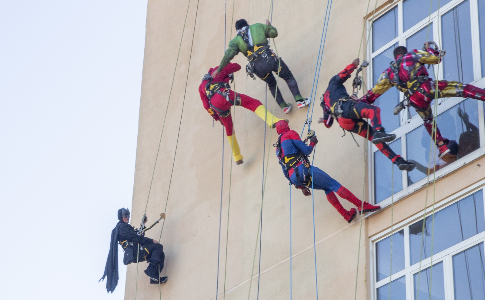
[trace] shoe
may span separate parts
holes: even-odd
[[[236,165],[240,165],[243,164],[243,159],[236,161]]]
[[[290,103],[288,106],[283,109],[285,114],[289,114],[290,110],[291,111],[292,106]]]
[[[446,156],[446,155],[450,153],[450,149],[448,147],[448,142],[443,140],[441,146],[438,146],[439,152],[439,158],[441,159]]]
[[[345,213],[344,218],[348,223],[351,223],[355,216],[356,216],[357,212],[355,208],[351,208],[350,210]]]
[[[359,214],[371,212],[379,210],[382,207],[378,206],[375,206],[370,204],[366,202],[364,202],[363,205],[358,207]]]
[[[169,277],[165,276],[163,277],[159,277],[159,280],[158,280],[155,278],[150,278],[150,284],[159,284],[167,282],[168,278]]]
[[[310,104],[310,99],[308,98],[305,98],[301,99],[297,101],[296,102],[298,106],[298,108],[302,108]]]
[[[414,163],[410,162],[409,162],[405,160],[401,157],[399,157],[395,162],[395,163],[398,167],[400,170],[411,171],[415,168],[416,165]]]
[[[384,128],[380,128],[380,129],[375,131],[372,138],[372,143],[376,144],[380,143],[389,142],[393,141],[396,137],[396,135],[394,134],[389,134],[385,133]]]

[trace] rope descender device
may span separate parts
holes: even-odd
[[[313,130],[309,130],[307,133],[307,135],[304,141],[305,142],[306,142],[311,139],[311,138],[315,136],[315,131]]]
[[[369,62],[365,60],[364,60],[360,67],[357,70],[356,75],[354,79],[352,84],[353,88],[353,95],[357,96],[359,90],[361,90],[363,82],[363,80],[362,76],[359,75],[360,72],[369,65]]]
[[[146,222],[147,222],[147,218],[146,214],[143,215],[142,220],[140,224],[140,228],[136,230],[139,235],[143,235],[144,233],[152,228],[157,224],[163,219],[165,218],[165,213],[161,213],[158,220],[156,220],[153,224],[148,227],[145,226]]]

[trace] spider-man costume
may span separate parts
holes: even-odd
[[[232,119],[230,113],[231,106],[238,105],[252,111],[267,123],[271,127],[280,119],[269,113],[259,100],[250,97],[240,93],[236,93],[230,89],[229,82],[231,79],[231,74],[241,69],[240,65],[236,63],[229,63],[215,78],[211,80],[210,74],[219,67],[210,68],[199,87],[199,93],[204,107],[215,120],[221,122],[225,128],[227,137],[232,148],[234,158],[237,164],[241,164],[243,160],[237,140],[234,132]]]
[[[395,139],[395,135],[386,134],[382,126],[380,116],[380,109],[366,102],[353,100],[348,94],[344,85],[345,81],[350,78],[353,71],[357,68],[358,60],[356,60],[356,64],[350,64],[343,70],[336,75],[332,77],[326,90],[323,96],[323,100],[321,103],[324,113],[324,118],[319,121],[329,129],[332,125],[335,116],[341,128],[357,134],[374,142],[376,146],[379,150],[402,170],[411,171],[416,165],[406,161],[400,156],[394,153],[391,149],[385,142]],[[372,126],[367,123],[364,118],[370,119]]]
[[[433,115],[430,105],[435,96],[436,82],[438,87],[438,98],[447,97],[456,97],[473,98],[478,100],[485,101],[485,90],[479,88],[472,85],[461,83],[457,81],[438,80],[437,82],[430,78],[427,70],[424,64],[437,64],[441,62],[441,57],[445,54],[430,47],[425,51],[413,49],[410,53],[405,47],[401,46],[394,50],[395,61],[391,65],[381,76],[376,84],[362,99],[368,103],[372,103],[394,85],[399,91],[403,92],[417,112],[423,119],[425,128],[433,138]],[[440,158],[447,154],[449,150],[446,145],[449,142],[441,134],[436,126],[436,142],[440,151]]]
[[[318,141],[315,137],[311,138],[308,147],[301,139],[297,132],[290,130],[288,124],[284,119],[276,123],[276,130],[279,135],[276,154],[282,166],[283,172],[286,178],[299,189],[306,190],[313,185],[314,189],[324,190],[328,200],[344,218],[344,219],[350,223],[356,215],[356,209],[352,208],[348,211],[343,208],[335,194],[336,193],[353,204],[358,207],[360,213],[362,208],[364,213],[377,210],[381,207],[374,206],[366,202],[362,203],[358,198],[342,185],[319,168],[311,166],[306,158],[313,150]]]

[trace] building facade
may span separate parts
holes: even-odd
[[[161,287],[150,285],[143,271],[146,263],[128,266],[125,299],[216,299],[303,299],[325,298],[330,299],[426,299],[430,293],[433,299],[485,299],[485,214],[483,189],[485,185],[485,127],[483,102],[471,99],[445,98],[432,104],[442,135],[458,144],[458,153],[451,159],[441,161],[419,115],[410,107],[395,115],[392,108],[405,98],[394,87],[378,99],[384,127],[398,137],[389,145],[398,154],[417,163],[418,167],[407,173],[396,168],[371,144],[359,137],[344,136],[337,124],[329,129],[316,122],[322,115],[319,99],[329,80],[357,57],[371,62],[364,72],[365,87],[372,87],[393,59],[392,51],[398,45],[421,50],[425,41],[434,41],[447,52],[442,63],[428,69],[432,78],[455,80],[485,88],[485,0],[334,1],[330,6],[321,1],[264,1],[192,1],[149,1],[133,201],[132,221],[140,220],[146,208],[148,219],[154,220],[160,212],[166,212],[167,220],[147,233],[150,238],[160,238],[166,253],[164,274],[170,277]],[[220,62],[226,45],[235,34],[234,21],[243,18],[251,24],[271,19],[279,34],[271,43],[273,50],[283,58],[297,80],[303,96],[310,98],[327,6],[330,11],[311,127],[320,139],[315,151],[314,165],[320,167],[362,199],[382,206],[382,210],[348,224],[327,201],[323,191],[314,191],[314,204],[297,189],[290,189],[275,155],[276,132],[270,129],[253,113],[238,106],[232,110],[234,125],[244,159],[243,165],[235,165],[220,123],[215,124],[203,108],[197,89],[205,73]],[[261,80],[253,80],[244,73],[245,57],[241,53],[232,60],[243,67],[235,76],[233,89],[258,99],[279,118],[288,118],[292,129],[300,132],[307,119],[307,109],[294,108],[287,117],[279,108]],[[295,104],[285,82],[280,79],[278,86],[286,101]],[[353,207],[346,200],[340,199],[345,208]],[[350,79],[346,90],[352,90]]]

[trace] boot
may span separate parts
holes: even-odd
[[[159,277],[158,281],[157,278],[150,278],[150,284],[159,284],[167,282],[168,278],[169,277],[165,276],[163,277]]]
[[[379,128],[381,129],[376,130],[373,134],[372,142],[375,144],[394,141],[393,140],[397,137],[396,136],[395,134],[389,134],[385,133],[384,128]]]
[[[464,86],[463,91],[463,97],[466,98],[471,98],[483,101],[485,101],[485,90],[479,88],[468,84]]]
[[[352,221],[356,214],[356,209],[352,208],[348,211],[344,209],[333,192],[330,192],[327,196],[328,201],[332,204],[337,211],[343,216],[345,220],[349,223]]]
[[[310,104],[310,98],[301,98],[303,99],[295,100],[297,104],[298,108],[302,108]]]
[[[370,204],[364,201],[363,206],[359,206],[358,209],[359,214],[371,212],[379,210],[382,207],[378,206],[375,206]]]
[[[264,106],[265,105],[260,105],[255,109],[254,113],[258,116],[263,120],[265,120],[267,124],[270,128],[274,128],[274,124],[279,121],[282,120],[276,117],[268,111],[267,110]]]
[[[233,155],[237,165],[239,165],[243,163],[243,157],[240,152],[240,150],[235,134],[231,135],[233,136],[227,136],[228,140],[232,150]]]
[[[444,157],[449,154],[450,150],[448,147],[448,140],[443,140],[438,143],[439,155],[438,157],[441,159]]]
[[[416,165],[414,163],[406,161],[402,157],[398,157],[394,163],[397,165],[400,170],[411,171],[415,168]]]
[[[291,111],[292,106],[291,104],[287,104],[289,105],[284,108],[283,109],[285,114],[289,114],[290,110]]]

